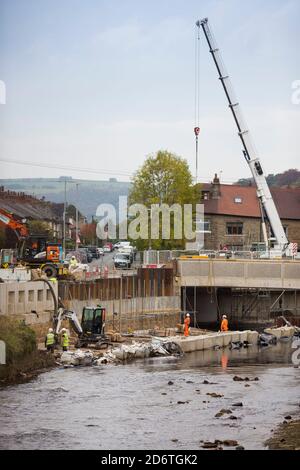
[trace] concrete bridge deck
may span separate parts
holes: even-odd
[[[254,288],[271,289],[289,289],[296,290],[300,289],[300,261],[296,260],[253,260],[209,259],[179,259],[177,262],[177,272],[178,280],[181,286],[212,287]]]

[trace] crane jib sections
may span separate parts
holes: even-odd
[[[243,118],[239,103],[235,96],[230,78],[225,67],[216,41],[209,26],[207,17],[204,19],[196,22],[196,27],[198,31],[197,37],[198,39],[201,28],[203,30],[209,49],[218,72],[219,79],[221,83],[228,101],[229,107],[231,111],[238,130],[238,134],[242,142],[243,148],[243,154],[253,176],[257,189],[257,195],[268,219],[274,235],[275,241],[274,249],[279,251],[283,254],[289,255],[288,241],[281,221],[267,182],[250,133]],[[199,81],[199,66],[196,57],[196,77]],[[199,91],[195,95],[197,100],[199,95]],[[198,116],[196,111],[195,116]]]

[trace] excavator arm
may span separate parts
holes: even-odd
[[[4,209],[0,208],[0,223],[1,223],[13,230],[16,235],[18,239],[18,240],[25,239],[29,236],[29,232],[25,224],[25,223],[22,222],[16,219],[15,218],[12,214],[5,210]]]
[[[83,332],[81,325],[75,312],[73,311],[67,310],[62,307],[61,306],[58,310],[58,314],[55,320],[55,325],[54,331],[55,329],[55,334],[59,334],[59,333],[61,329],[61,324],[63,320],[69,320],[70,323],[73,329],[78,336],[80,336]]]

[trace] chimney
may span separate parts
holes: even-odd
[[[211,195],[212,199],[219,199],[221,196],[220,184],[220,180],[216,173],[215,176],[213,180],[212,185]]]

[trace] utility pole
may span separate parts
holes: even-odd
[[[149,251],[152,250],[151,241],[151,232],[152,216],[152,204],[150,209],[148,209],[148,211],[150,215],[150,232],[148,232],[149,234],[149,247],[148,249]],[[149,228],[148,229],[149,231]]]
[[[79,242],[78,244],[79,234],[79,219],[78,202],[78,191],[79,183],[76,183],[76,217],[76,251],[78,250]]]
[[[66,218],[67,200],[66,196],[67,192],[67,181],[65,177],[64,184],[64,203],[63,222],[63,257],[65,260],[66,252]]]

